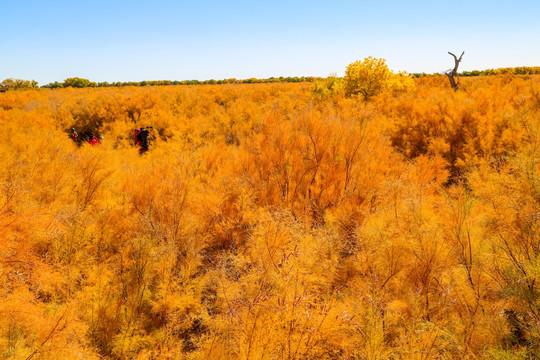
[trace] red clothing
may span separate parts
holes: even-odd
[[[95,136],[93,136],[89,141],[89,143],[93,146],[94,146],[100,143],[98,138]]]
[[[134,131],[135,137],[135,143],[137,146],[141,146],[142,145],[139,138],[140,131],[141,130],[137,129]]]

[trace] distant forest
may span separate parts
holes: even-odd
[[[540,67],[536,66],[537,67],[511,67],[495,69],[479,70],[467,71],[463,71],[457,75],[465,77],[478,76],[504,75],[540,75]],[[436,74],[414,73],[410,75],[417,77],[429,76],[438,75]]]
[[[42,86],[44,88],[57,88],[74,87],[78,88],[91,87],[112,87],[135,86],[156,86],[179,85],[206,85],[229,84],[242,84],[265,83],[287,83],[310,82],[315,81],[315,77],[303,77],[272,77],[265,79],[250,78],[248,79],[239,79],[233,78],[218,80],[213,79],[207,80],[185,80],[181,81],[163,80],[158,80],[134,82],[93,82],[89,80],[75,77],[66,79],[63,83],[57,82],[52,83]]]
[[[279,83],[288,83],[311,82],[323,79],[319,77],[305,76],[297,77],[272,77],[264,79],[253,78],[245,79],[241,79],[231,78],[219,80],[212,79],[208,80],[156,80],[135,82],[94,82],[88,79],[76,77],[68,78],[61,82],[56,81],[41,86],[41,88],[63,88],[72,87],[76,88],[97,87],[152,86],[183,85],[208,85],[231,84]],[[507,75],[540,75],[540,65],[533,67],[513,67],[494,69],[466,71],[459,73],[459,76],[467,77],[476,76]],[[11,78],[5,80],[0,83],[0,91],[4,91],[18,89],[26,89],[39,88],[38,83],[34,80],[24,80]],[[416,78],[430,76],[436,76],[441,74],[436,73],[432,74],[422,73],[411,73],[410,75]]]

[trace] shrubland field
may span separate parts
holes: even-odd
[[[452,91],[445,77],[420,77],[407,92],[378,94],[367,100],[332,91],[331,84],[298,83],[28,90],[8,91],[0,95],[0,359],[535,359],[540,358],[540,76],[500,76],[463,78],[459,92]],[[142,157],[133,143],[133,128],[152,125],[157,139]],[[69,137],[70,127],[103,135],[101,146],[76,145]]]

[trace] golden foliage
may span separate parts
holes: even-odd
[[[13,359],[411,359],[535,358],[540,350],[540,182],[540,79],[504,76],[463,79],[460,92],[449,90],[444,78],[420,78],[411,88],[399,74],[368,102],[345,97],[338,78],[330,78],[313,88],[308,84],[230,84],[221,86],[31,90],[0,93],[0,237],[0,358]],[[155,138],[149,152],[141,156],[133,143],[133,128],[153,125]],[[69,128],[104,136],[100,146],[78,145],[69,139]]]
[[[394,94],[414,89],[415,84],[412,78],[402,71],[396,74],[389,70],[385,60],[380,58],[374,58],[370,56],[361,61],[357,61],[348,65],[346,69],[345,76],[343,80],[345,93],[348,96],[361,95],[366,100],[376,95],[386,92],[394,93]]]

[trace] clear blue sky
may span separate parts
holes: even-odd
[[[412,72],[438,72],[451,68],[454,60],[446,52],[465,53],[460,70],[521,66],[540,66],[540,0],[489,1],[485,0],[423,1],[344,1],[293,0],[211,1],[116,0],[58,1],[0,0],[0,81],[7,78],[34,79],[41,85],[75,76],[87,78],[94,81],[120,81],[210,79],[286,76],[326,76],[332,73],[342,74],[349,63],[370,56],[385,58],[391,69]]]

